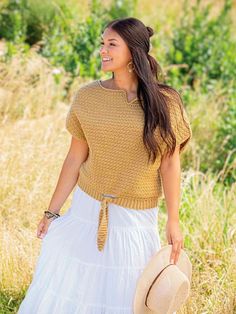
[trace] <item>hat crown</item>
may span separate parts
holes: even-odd
[[[178,309],[184,302],[187,298],[189,294],[190,290],[190,284],[188,279],[186,275],[174,264],[170,264],[165,267],[156,277],[146,297],[146,306],[152,311],[158,314],[167,313],[172,313]]]

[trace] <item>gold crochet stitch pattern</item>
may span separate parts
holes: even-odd
[[[108,201],[129,208],[139,210],[150,208],[157,206],[159,199],[163,197],[163,190],[160,169],[161,157],[159,154],[154,164],[148,164],[148,153],[142,139],[144,115],[143,111],[140,106],[138,98],[131,103],[127,102],[126,95],[123,90],[114,90],[102,88],[98,80],[96,80],[82,85],[76,92],[66,117],[66,128],[72,136],[78,139],[82,139],[86,141],[89,147],[89,155],[85,162],[81,165],[77,184],[79,185],[82,190],[101,202],[101,208],[99,216],[97,242],[99,250],[102,250],[107,236],[108,214],[108,202],[104,208],[104,201],[103,194],[111,194],[115,197]],[[170,111],[171,125],[176,136],[177,145],[180,145],[180,154],[184,151],[192,136],[191,128],[186,111],[183,109],[186,126],[184,123],[177,101],[170,101]],[[158,127],[155,131],[155,135],[163,151],[166,145],[160,135]]]

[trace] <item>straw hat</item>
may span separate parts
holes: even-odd
[[[192,273],[192,265],[185,251],[181,249],[176,265],[169,262],[172,248],[172,244],[168,244],[160,249],[151,259],[145,267],[137,282],[133,306],[134,310],[134,314],[170,314],[179,309],[189,296]]]

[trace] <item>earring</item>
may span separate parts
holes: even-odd
[[[128,71],[129,72],[131,73],[135,68],[133,63],[132,62],[131,60],[127,65]],[[132,66],[130,69],[130,64]]]

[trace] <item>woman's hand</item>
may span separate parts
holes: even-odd
[[[47,218],[44,214],[44,216],[40,221],[37,228],[37,237],[42,239],[46,234],[49,226],[52,221],[52,220],[57,219],[53,217],[51,218]]]
[[[183,238],[178,221],[175,221],[167,220],[166,227],[166,235],[168,243],[168,244],[172,244],[172,249],[170,257],[170,263],[172,263],[176,264],[177,260],[178,260],[181,249],[184,245],[183,244]]]

